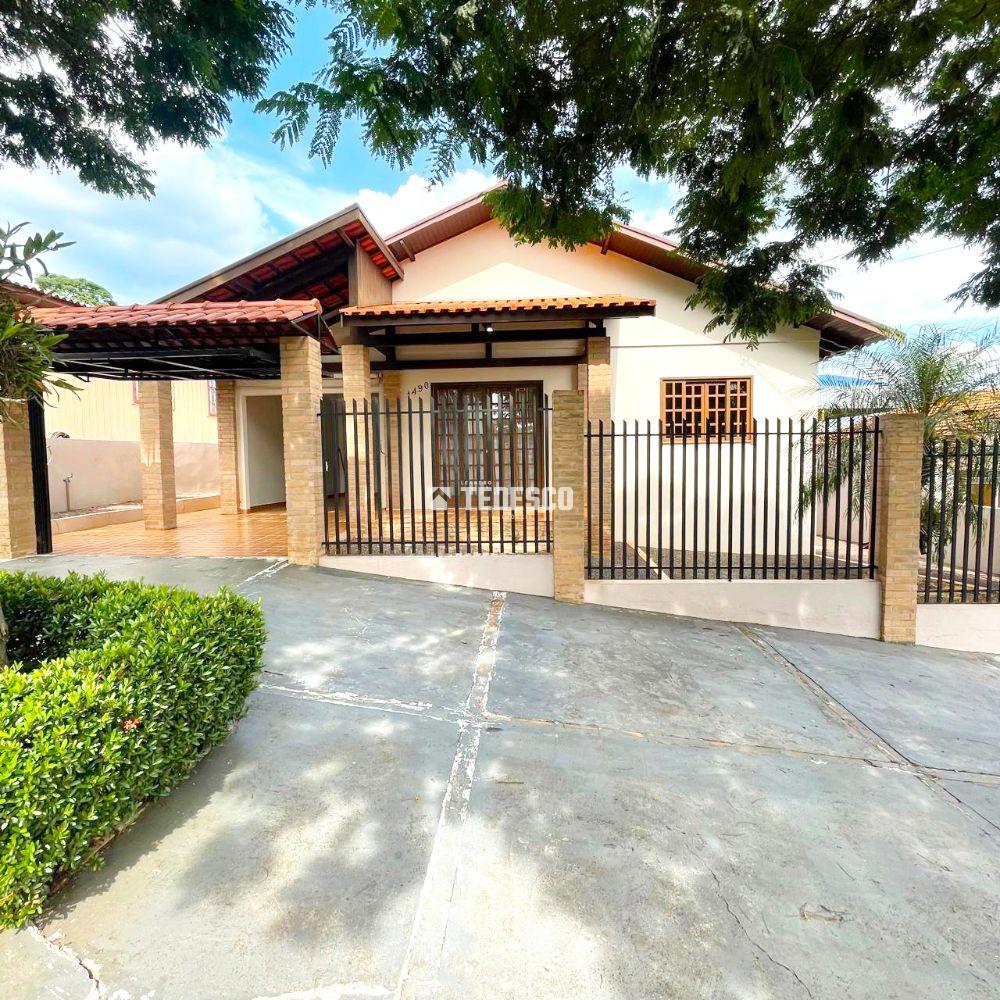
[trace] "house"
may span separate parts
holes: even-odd
[[[617,480],[629,474],[648,495],[667,440],[684,447],[670,453],[667,480],[679,479],[678,460],[706,485],[704,494],[679,500],[695,527],[695,554],[709,519],[721,524],[723,467],[745,485],[771,472],[737,465],[737,442],[745,446],[757,426],[788,426],[788,445],[773,458],[790,469],[785,504],[791,493],[791,422],[813,414],[819,358],[883,336],[877,324],[840,308],[776,332],[756,349],[705,328],[710,316],[684,304],[701,270],[664,238],[621,225],[603,242],[568,251],[543,245],[517,245],[478,195],[384,237],[354,205],[145,306],[35,309],[39,321],[69,335],[59,351],[59,370],[79,376],[142,380],[145,521],[150,528],[175,525],[171,380],[217,384],[220,495],[223,513],[287,503],[289,558],[314,563],[325,545],[326,552],[550,551],[552,499],[528,503],[524,491],[547,486],[553,466],[551,422],[555,392],[580,389],[591,438],[578,444],[587,466],[592,535],[614,556],[617,516],[636,518],[627,552],[640,548],[638,535],[665,530],[665,503],[631,507]],[[791,558],[792,514],[774,541],[774,555]],[[771,544],[767,516],[750,531],[754,543]],[[731,551],[736,538],[731,516],[724,533]],[[495,503],[497,487],[518,493]]]

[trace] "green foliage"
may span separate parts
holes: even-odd
[[[45,236],[40,233],[29,234],[19,239],[21,233],[28,225],[27,221],[12,226],[0,227],[0,281],[25,275],[30,281],[33,275],[32,268],[36,266],[41,268],[44,274],[47,270],[43,255],[72,245],[72,242],[59,242],[63,234],[51,230]]]
[[[40,165],[74,170],[85,184],[120,195],[147,194],[153,189],[148,172],[135,155],[162,139],[207,145],[229,120],[228,99],[258,97],[270,69],[286,50],[293,15],[280,0],[175,0],[171,2],[100,0],[81,3],[76,0],[22,0],[0,15],[0,51],[5,70],[0,74],[0,158],[30,168]]]
[[[314,123],[310,153],[329,161],[345,118],[359,117],[370,149],[397,165],[408,165],[419,151],[430,150],[434,177],[447,176],[463,152],[506,183],[490,197],[501,221],[518,240],[573,245],[602,236],[628,212],[612,181],[617,168],[674,181],[684,193],[674,210],[684,253],[707,264],[718,264],[691,299],[752,344],[780,323],[795,323],[829,307],[822,259],[829,254],[828,241],[843,241],[856,263],[873,264],[924,231],[981,249],[985,263],[955,294],[993,308],[1000,300],[1000,3],[978,0],[808,0],[784,5],[748,0],[724,5],[698,0],[624,4],[614,0],[468,0],[342,0],[329,4],[343,17],[329,36],[329,59],[313,79],[290,86],[257,105],[281,118],[275,137],[283,145],[300,139]]]
[[[76,392],[76,388],[66,380],[53,377],[49,373],[54,361],[54,349],[65,337],[45,333],[32,318],[30,312],[0,291],[0,422],[14,419],[18,405],[32,398],[41,398],[47,390],[60,389]],[[28,223],[21,223],[14,226],[0,227],[0,280],[23,276],[32,278],[32,268],[37,266],[47,273],[43,255],[71,245],[60,241],[62,234],[51,230],[46,236],[39,233],[18,238]]]
[[[859,417],[901,412],[922,416],[925,448],[922,469],[921,551],[927,551],[928,506],[932,524],[937,524],[943,507],[947,529],[941,533],[944,545],[949,540],[952,511],[963,506],[969,511],[970,524],[976,524],[972,500],[965,488],[965,472],[939,487],[932,498],[930,491],[930,449],[942,440],[965,441],[1000,434],[995,393],[1000,392],[1000,338],[996,330],[984,330],[970,334],[944,325],[928,325],[916,333],[869,344],[827,360],[823,367],[828,372],[841,377],[842,383],[827,391],[829,402],[825,410],[833,428],[859,424]],[[852,512],[861,508],[861,479],[871,483],[875,473],[871,449],[865,454],[867,466],[862,477],[860,448],[853,454],[842,448],[838,456],[834,438],[820,434],[815,448],[808,448],[805,463],[811,472],[801,485],[799,500],[800,513],[851,484],[854,493],[846,499]],[[955,462],[956,468],[966,461],[965,457]]]
[[[12,622],[9,649],[13,661],[0,675],[0,927],[17,926],[39,911],[54,881],[100,861],[98,849],[150,799],[167,794],[213,746],[225,739],[256,684],[266,634],[260,608],[228,590],[206,598],[184,590],[76,576],[55,580],[22,573],[0,573],[0,601]]]
[[[59,274],[49,273],[39,277],[35,283],[40,290],[85,305],[114,305],[115,301],[110,292],[101,285],[82,277],[71,277]]]
[[[983,406],[984,395],[1000,392],[1000,337],[994,328],[971,333],[944,325],[928,325],[911,335],[866,345],[824,362],[824,370],[844,377],[843,384],[829,391],[828,413],[832,416],[905,412],[918,414],[923,418],[925,442],[940,436],[967,438],[997,431],[992,423],[995,406]]]

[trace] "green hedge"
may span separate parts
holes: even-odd
[[[97,847],[128,821],[145,801],[168,793],[209,749],[225,739],[257,681],[265,638],[263,619],[258,606],[226,589],[208,598],[183,590],[73,575],[61,580],[22,573],[0,573],[0,603],[9,624],[8,666],[0,672],[0,926],[17,926],[39,910],[54,880],[98,861]]]

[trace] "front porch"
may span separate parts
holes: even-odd
[[[142,520],[77,531],[56,534],[53,539],[53,552],[58,555],[163,556],[178,557],[228,557],[287,556],[286,512],[283,504],[273,507],[234,514],[223,514],[218,507],[178,514],[176,528],[166,530],[147,528]]]

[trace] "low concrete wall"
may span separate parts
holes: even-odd
[[[52,518],[53,535],[119,524],[139,521],[143,519],[143,506],[139,504]],[[220,507],[220,498],[218,494],[210,495],[178,498],[177,505],[178,514]]]
[[[876,581],[864,580],[746,580],[742,581],[678,580],[634,581],[609,580],[585,582],[585,602],[608,606],[724,621],[749,623],[818,631],[851,636],[878,638],[880,623],[880,587]]]
[[[54,514],[67,510],[64,476],[73,475],[69,485],[71,509],[82,509],[132,503],[141,501],[141,475],[139,441],[110,441],[50,438],[47,443],[49,450],[48,474],[51,508]],[[174,445],[177,489],[179,495],[201,495],[218,493],[219,488],[217,444],[179,442]]]
[[[920,604],[917,608],[916,632],[918,644],[935,647],[1000,655],[1000,604]]]
[[[553,579],[552,556],[543,554],[499,555],[494,554],[438,555],[386,555],[328,556],[320,558],[320,565],[324,567],[397,578],[548,597],[553,597]]]

